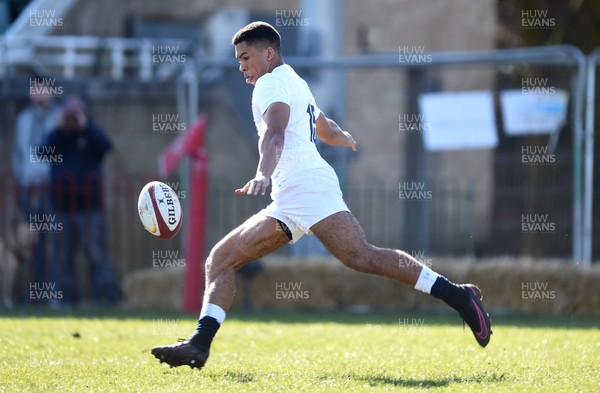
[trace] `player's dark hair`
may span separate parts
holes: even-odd
[[[281,52],[281,39],[280,35],[274,27],[266,22],[256,21],[247,25],[238,31],[232,38],[232,44],[235,45],[242,42],[246,42],[247,45],[256,47],[261,50],[271,46],[280,56]]]

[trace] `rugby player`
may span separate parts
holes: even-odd
[[[358,145],[349,132],[343,130],[320,110],[307,84],[282,58],[280,34],[270,25],[263,22],[253,22],[239,30],[232,39],[239,68],[247,83],[253,85],[252,110],[259,137],[258,148],[260,156],[255,176],[235,192],[254,196],[265,194],[271,184],[271,203],[227,235],[213,247],[205,263],[206,283],[203,304],[196,329],[190,337],[175,344],[155,347],[151,351],[155,357],[173,367],[187,365],[193,368],[202,368],[208,359],[210,346],[233,301],[235,272],[239,268],[272,252],[289,243],[294,243],[305,234],[314,234],[329,251],[334,256],[345,265],[360,272],[378,275],[408,284],[441,300],[454,309],[471,329],[479,345],[485,347],[490,340],[491,330],[490,319],[481,302],[481,291],[473,284],[456,284],[432,270],[401,250],[379,248],[368,243],[361,227],[346,205],[335,172],[319,154],[315,144],[317,138],[330,145],[348,147],[355,151]]]

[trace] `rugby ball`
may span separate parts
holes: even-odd
[[[145,229],[157,238],[165,240],[174,237],[179,231],[181,227],[182,218],[180,201],[173,189],[166,184],[158,181],[152,181],[145,185],[141,191],[138,200],[138,211],[140,219]]]

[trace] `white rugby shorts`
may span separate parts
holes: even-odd
[[[304,234],[313,234],[310,230],[312,226],[330,215],[342,211],[349,211],[342,194],[337,176],[331,167],[323,168],[309,169],[281,181],[271,192],[272,203],[262,210],[258,214],[278,219],[287,225],[292,235],[292,244],[299,240]]]

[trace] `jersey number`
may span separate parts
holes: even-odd
[[[316,121],[314,113],[314,106],[310,104],[309,104],[307,108],[307,114],[308,112],[310,118],[309,120],[310,134],[310,138],[311,142],[316,143],[316,138],[317,140],[316,133]]]

